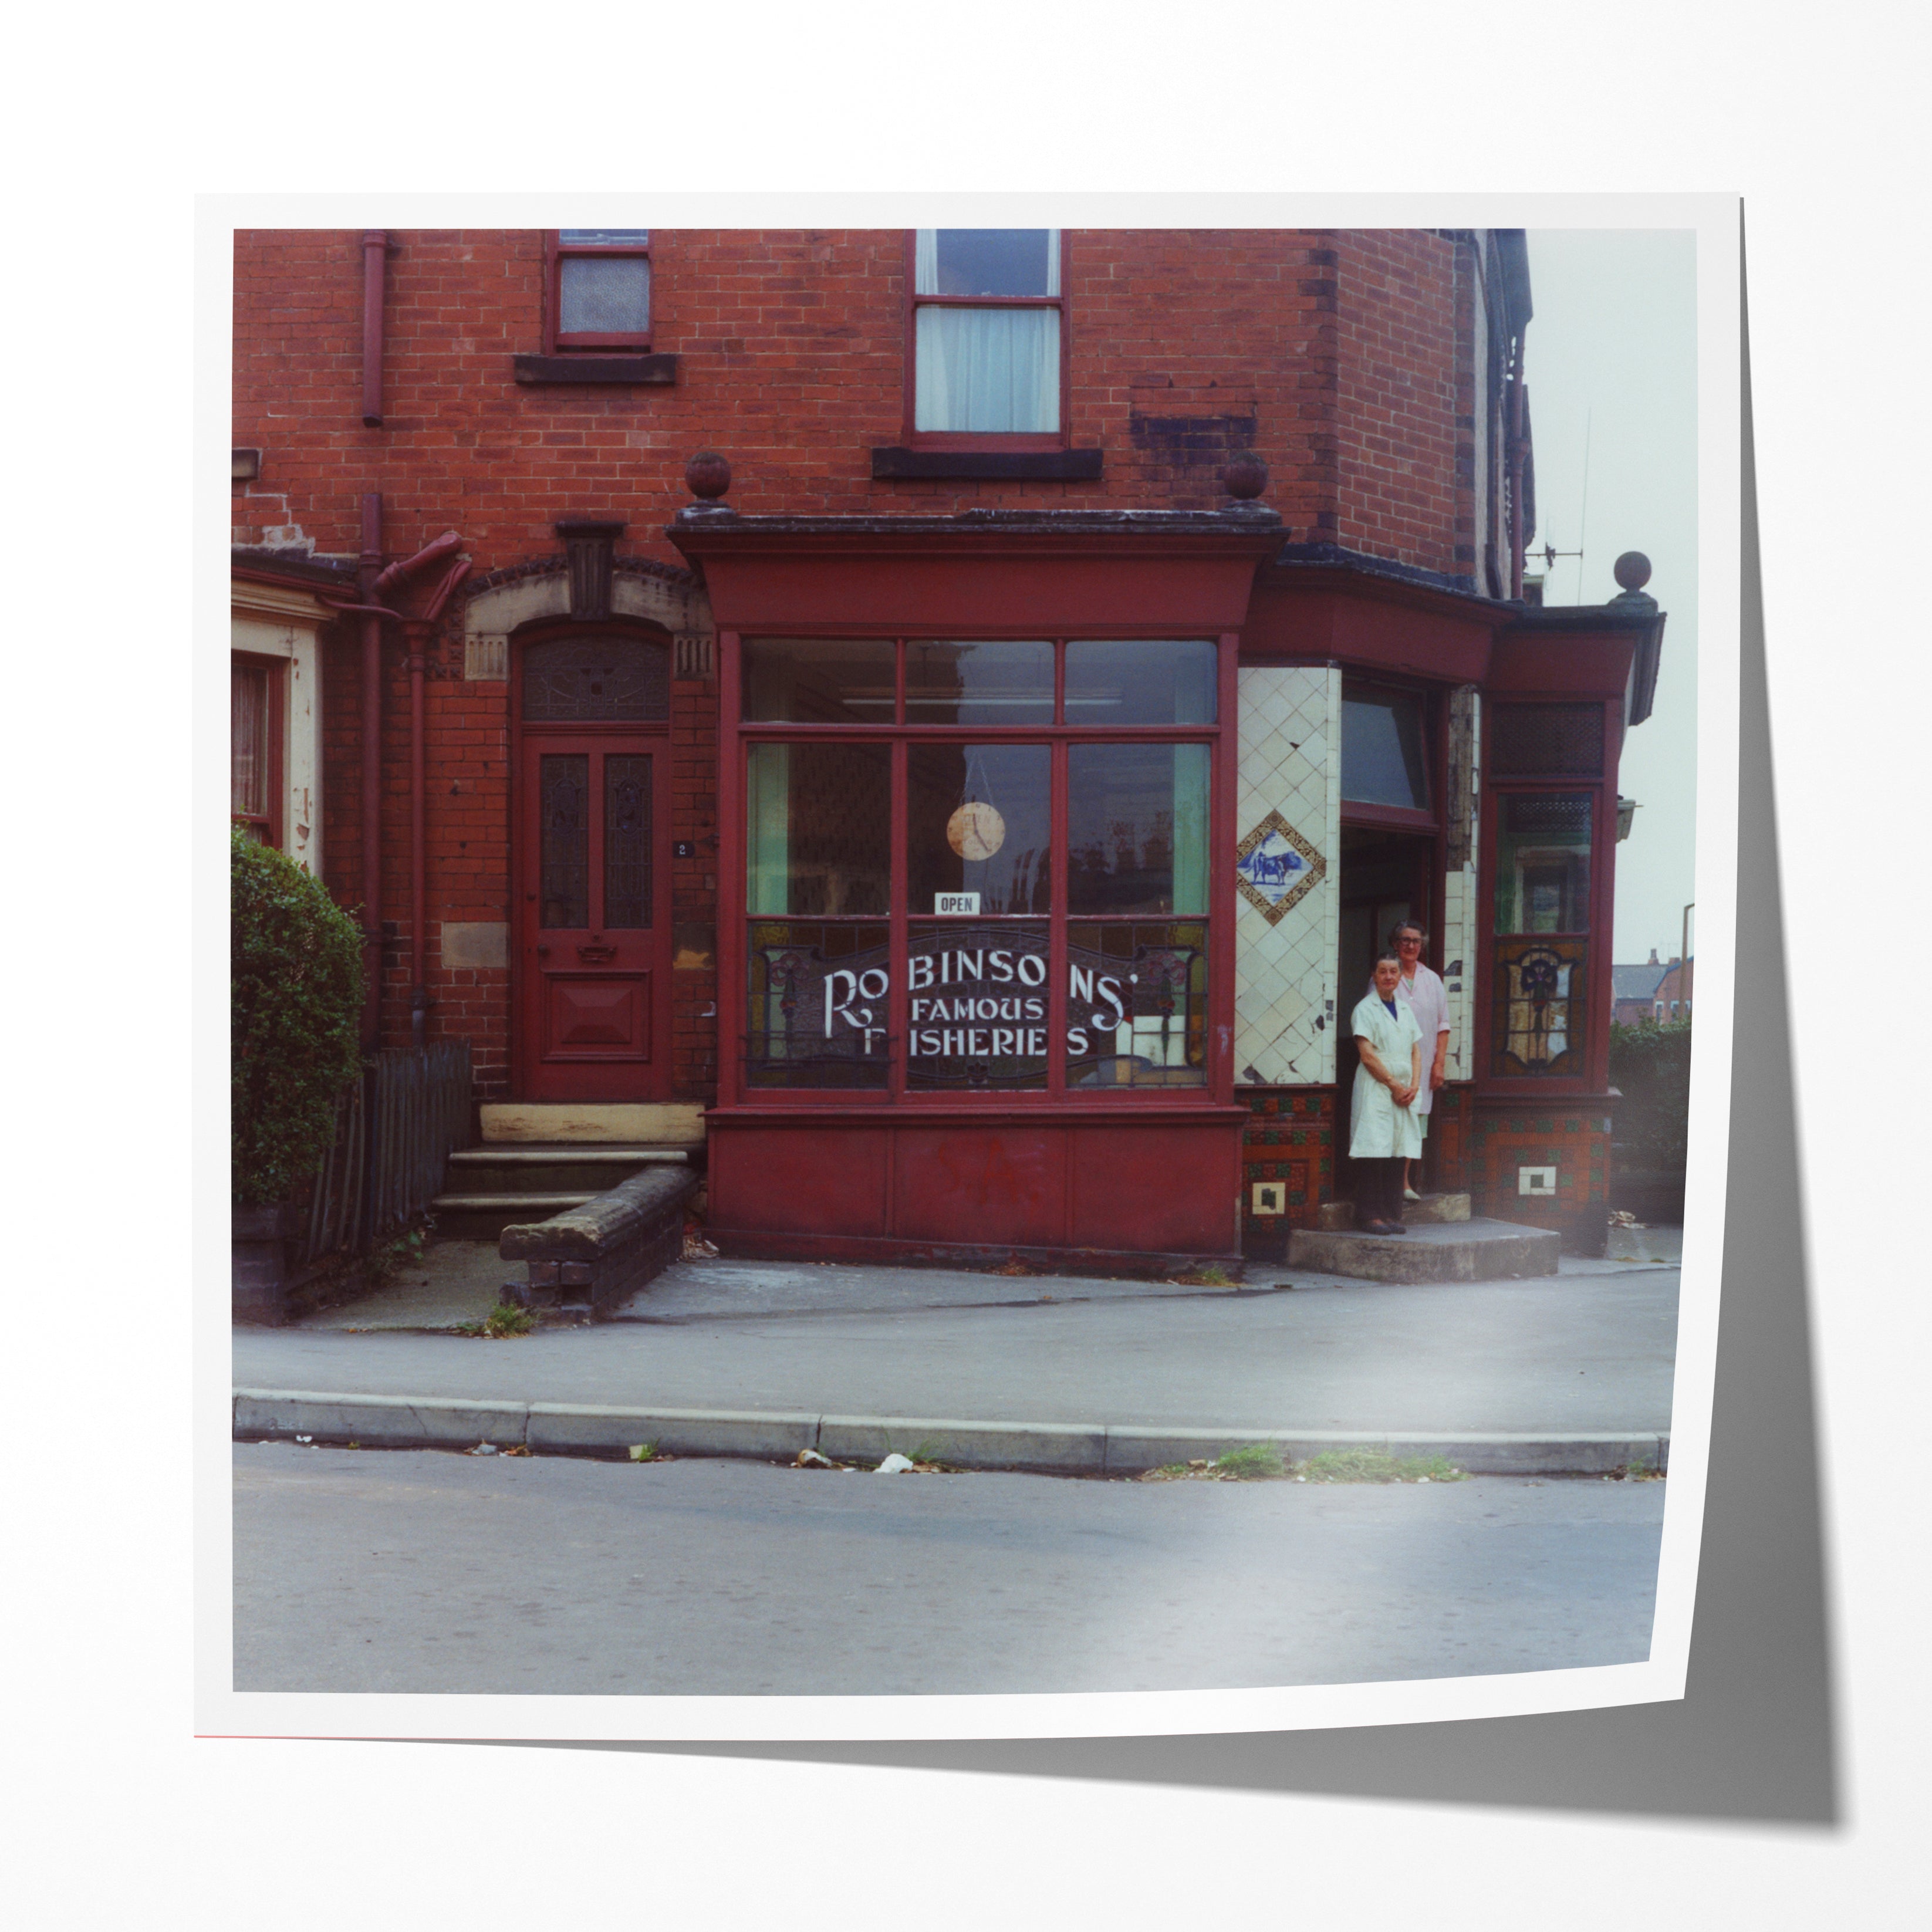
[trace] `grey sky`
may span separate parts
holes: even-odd
[[[1550,570],[1544,596],[1548,604],[1601,603],[1617,593],[1611,568],[1620,553],[1641,550],[1654,565],[1648,590],[1669,615],[1654,712],[1625,741],[1618,789],[1640,803],[1630,838],[1618,848],[1614,952],[1618,963],[1670,958],[1680,950],[1683,905],[1694,897],[1696,737],[1696,533],[1695,242],[1690,230],[1529,230],[1528,239],[1534,315],[1528,330],[1526,362],[1534,440],[1538,547],[1587,552],[1582,561],[1560,556]]]

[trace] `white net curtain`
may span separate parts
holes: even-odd
[[[1057,307],[982,308],[949,305],[918,305],[915,320],[916,383],[914,425],[916,430],[977,434],[1055,434],[1060,428],[1060,314]],[[949,237],[984,232],[916,230],[914,294],[916,297],[956,292],[942,278],[943,242]],[[1024,293],[1056,301],[1060,295],[1059,232],[1046,230],[1012,232],[1045,238],[1043,272]],[[995,290],[959,290],[958,292],[1009,293],[1005,286]]]

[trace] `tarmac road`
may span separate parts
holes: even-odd
[[[1230,1688],[1507,1672],[1641,1660],[1648,1652],[1665,1483],[1502,1478],[1400,1487],[1073,1480],[1001,1474],[877,1477],[700,1460],[652,1466],[421,1452],[380,1453],[265,1443],[235,1445],[235,1687],[240,1690],[731,1694],[1025,1692]]]

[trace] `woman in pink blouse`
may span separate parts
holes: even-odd
[[[1434,1091],[1444,1084],[1450,1032],[1445,986],[1439,976],[1421,962],[1421,954],[1427,942],[1427,934],[1418,922],[1404,920],[1390,928],[1388,943],[1400,959],[1402,970],[1396,995],[1399,1004],[1408,1006],[1415,1018],[1428,1067],[1412,1107],[1420,1131],[1426,1136]],[[1404,1193],[1408,1201],[1421,1198],[1414,1186],[1416,1161],[1406,1162]]]

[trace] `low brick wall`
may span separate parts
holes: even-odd
[[[685,1208],[700,1184],[698,1175],[688,1166],[650,1167],[591,1201],[537,1223],[514,1225],[504,1228],[499,1243],[501,1257],[528,1265],[528,1300],[537,1306],[587,1306],[594,1315],[604,1315],[657,1275],[682,1254]]]

